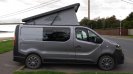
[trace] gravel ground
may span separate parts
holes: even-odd
[[[0,74],[13,74],[13,72],[20,68],[20,67],[24,65],[21,64],[13,61],[13,52],[11,51],[9,52],[5,52],[7,53],[0,54]]]

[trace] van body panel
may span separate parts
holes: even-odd
[[[70,37],[67,41],[63,42],[59,41],[43,41],[42,39],[42,35],[41,35],[42,33],[42,27],[36,27],[39,28],[40,29],[35,29],[37,28],[35,27],[21,27],[20,34],[20,44],[19,42],[20,46],[20,52],[26,55],[30,53],[34,53],[34,52],[38,54],[40,54],[40,56],[44,59],[58,59],[56,58],[61,59],[75,59],[75,51],[73,45],[73,32],[72,34],[73,30],[70,28],[74,28],[72,27],[66,27],[65,28],[67,28],[70,30]],[[32,35],[31,33],[34,31],[30,30],[31,29],[34,28],[36,28],[32,30],[35,30],[38,32],[33,32],[38,34],[34,35],[35,36],[39,36],[41,37],[34,37],[38,39],[34,40],[30,40],[27,35],[30,33]],[[29,33],[25,32],[28,31],[29,31]],[[41,31],[38,31],[36,30],[40,30]],[[60,28],[64,28],[65,27],[63,27]],[[26,37],[27,39],[24,38]],[[49,28],[48,26],[47,28]],[[22,29],[24,28],[24,30]],[[41,34],[39,34],[40,32]],[[26,28],[28,29],[25,29]],[[23,35],[24,34],[26,35]]]
[[[59,61],[64,60],[63,62],[71,62],[69,63],[76,62],[74,63],[79,62],[81,63],[86,62],[96,64],[101,56],[105,54],[109,54],[115,57],[116,57],[118,64],[120,64],[124,63],[124,56],[121,50],[118,50],[118,44],[114,42],[108,40],[104,38],[97,33],[91,29],[87,27],[79,26],[51,26],[33,25],[20,25],[16,27],[15,34],[16,40],[15,40],[13,57],[14,61],[21,62],[26,60],[27,55],[34,53],[39,55],[43,61],[41,62],[46,62],[47,59],[52,61],[53,62],[57,62],[59,59]],[[100,40],[97,44],[96,39],[93,38],[96,37],[100,39]],[[52,39],[49,39],[50,38]],[[54,39],[56,40],[53,40]]]

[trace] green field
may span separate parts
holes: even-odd
[[[49,71],[17,71],[13,73],[16,74],[65,74],[67,73],[61,72]]]
[[[108,72],[104,71],[106,72],[82,72],[77,74],[133,74],[133,73],[125,72]]]
[[[16,74],[133,74],[133,73],[130,73],[126,72],[128,73],[124,72],[126,73],[122,72],[84,72],[76,73],[72,73],[68,72],[68,73],[63,72],[49,71],[17,71],[13,73]]]
[[[133,38],[133,35],[130,35],[126,37]]]
[[[3,53],[10,51],[13,49],[13,40],[9,40],[5,41],[1,41],[0,44],[0,54]]]

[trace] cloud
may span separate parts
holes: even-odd
[[[124,19],[129,13],[133,11],[133,9],[132,11],[133,5],[126,3],[120,0],[91,0],[91,17],[92,19],[100,16],[101,17],[108,17],[113,15],[117,15],[115,16],[119,19]]]
[[[120,0],[90,0],[91,4],[91,19],[93,19],[99,17],[108,17],[114,15],[116,15],[116,17],[120,18],[120,16],[123,18],[125,18],[129,13],[133,11],[133,9],[132,11],[133,5],[131,4],[126,3]],[[88,0],[58,0],[60,1],[46,6],[43,6],[37,9],[35,9],[31,11],[25,12],[21,14],[11,16],[4,18],[6,19],[11,18],[9,19],[13,18],[17,18],[19,19],[31,16],[42,13],[55,9],[66,6],[72,4],[76,3],[80,3],[80,7],[77,13],[77,18],[78,16],[79,22],[83,17],[87,17],[88,15]],[[1,13],[0,11],[0,16],[2,15],[11,13],[21,10],[29,8],[40,4],[43,3],[50,1],[52,0],[0,0],[0,4],[1,5],[0,7]],[[1,1],[8,1],[4,3],[2,2]],[[0,17],[1,19],[5,19],[3,18],[2,18]]]
[[[6,2],[8,0],[0,0],[0,2]]]
[[[27,5],[31,5],[33,3],[29,2],[28,2],[24,0],[18,0],[19,2],[24,4]]]
[[[121,1],[119,0],[104,0],[104,2],[109,4],[113,3],[117,3]]]

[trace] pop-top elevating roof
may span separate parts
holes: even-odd
[[[22,18],[22,22],[26,22],[32,20],[33,20],[46,16],[50,15],[63,11],[74,8],[75,12],[77,12],[80,5],[79,3],[77,3],[64,7],[57,9],[44,13],[33,16],[23,19]]]

